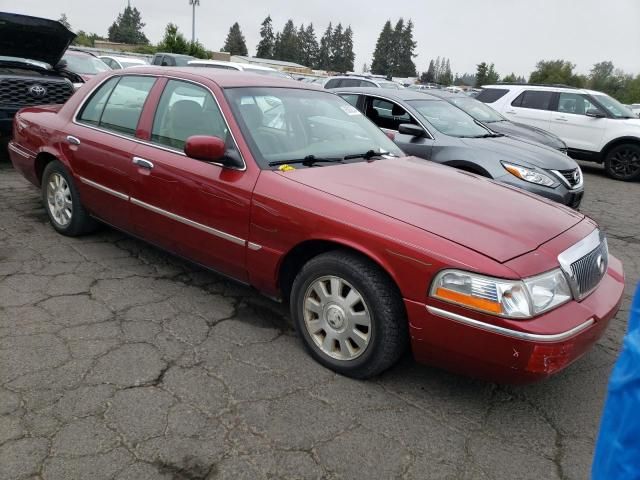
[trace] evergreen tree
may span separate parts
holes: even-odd
[[[489,83],[487,79],[488,66],[486,62],[482,62],[477,65],[476,77],[476,81],[475,86],[480,87],[484,85]]]
[[[402,77],[412,77],[417,75],[415,64],[412,59],[416,56],[414,52],[417,45],[413,38],[413,31],[414,25],[410,19],[405,26],[403,19],[401,18],[396,25],[394,32],[396,52],[393,58],[395,64],[394,71],[394,75]]]
[[[279,41],[276,42],[275,54],[275,58],[284,61],[291,61],[295,62],[299,56],[299,45],[297,32],[292,20],[290,18],[286,23],[283,29],[279,34]]]
[[[390,20],[387,20],[378,38],[371,65],[371,74],[387,75],[391,75],[393,71],[394,40],[394,31]]]
[[[346,72],[350,71],[354,71],[354,67],[355,55],[353,49],[353,32],[350,24],[345,31],[343,35],[342,48],[342,54],[344,70]]]
[[[147,38],[142,31],[145,25],[141,19],[141,15],[137,8],[128,5],[121,14],[119,14],[116,20],[111,26],[108,31],[108,41],[131,44],[148,44],[149,42]]]
[[[316,66],[318,60],[319,48],[313,25],[311,22],[305,29],[303,24],[301,27],[298,34],[299,40],[299,49],[300,47],[298,63],[312,68]]]
[[[70,30],[71,28],[71,26],[67,16],[65,13],[62,13],[59,18],[58,21],[60,23]]]
[[[498,82],[500,77],[496,70],[495,71],[495,67],[493,63],[491,63],[488,69],[487,74],[487,84],[493,84]]]
[[[362,67],[362,73],[368,73],[369,71],[367,63],[365,62]]]
[[[222,47],[222,51],[227,52],[233,55],[248,56],[248,51],[245,40],[237,21],[230,27],[224,46]]]
[[[333,32],[332,39],[330,46],[330,69],[335,72],[346,73],[344,69],[343,49],[342,47],[344,40],[344,36],[342,24],[338,23]]]
[[[260,58],[271,59],[274,57],[275,38],[273,30],[272,20],[269,14],[262,23],[260,33],[261,39],[257,47],[256,56]]]
[[[435,63],[434,70],[434,82],[436,83],[440,83],[440,79],[442,75],[442,70],[440,57],[438,56]]]
[[[165,28],[164,37],[157,47],[158,51],[172,53],[187,54],[189,50],[189,44],[183,34],[179,32],[177,25],[170,23]]]
[[[447,57],[445,65],[444,72],[441,79],[441,83],[444,85],[448,86],[452,84],[453,82],[453,77],[450,65],[450,61]]]
[[[427,71],[422,74],[420,82],[424,83],[435,83],[435,63],[433,59],[431,59]]]
[[[320,45],[318,55],[316,66],[319,69],[328,71],[331,70],[331,52],[332,48],[333,28],[330,22],[327,28],[320,41]]]

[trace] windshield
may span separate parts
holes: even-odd
[[[492,108],[481,102],[475,99],[467,97],[452,97],[449,101],[477,120],[486,123],[491,123],[505,120],[504,117]]]
[[[611,115],[615,118],[637,118],[629,108],[623,105],[616,100],[611,97],[603,94],[593,95],[593,96],[607,111]]]
[[[376,152],[388,152],[399,156],[403,154],[388,137],[356,109],[338,96],[326,92],[300,89],[278,88],[227,88],[225,92],[233,111],[250,146],[252,153],[262,168],[268,168],[268,162],[275,162],[299,160],[312,155],[318,158],[341,158],[347,155],[361,154],[372,150]]]
[[[436,100],[412,100],[407,102],[427,121],[436,129],[443,134],[455,137],[481,137],[490,133],[489,131],[476,123],[473,117],[456,107],[444,101]]]
[[[289,75],[279,71],[275,70],[265,70],[261,69],[251,68],[244,67],[244,71],[245,71],[262,75],[275,77],[280,78],[287,78],[287,79],[291,78]]]
[[[103,61],[90,55],[72,55],[66,54],[62,57],[67,63],[68,70],[78,74],[94,75],[105,71],[112,70]]]

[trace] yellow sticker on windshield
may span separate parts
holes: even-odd
[[[295,170],[295,168],[293,166],[286,164],[279,166],[278,170],[285,172],[288,171]]]

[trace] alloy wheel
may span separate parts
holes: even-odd
[[[65,178],[58,173],[54,173],[49,176],[46,192],[48,209],[53,220],[60,228],[65,228],[71,223],[73,212],[73,205],[71,191]]]
[[[640,153],[635,149],[628,147],[624,147],[617,150],[611,157],[609,161],[611,172],[615,175],[622,177],[631,177],[638,174],[640,171]]]

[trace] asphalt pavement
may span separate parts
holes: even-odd
[[[82,480],[335,478],[354,479],[586,479],[588,475],[608,378],[620,347],[634,285],[640,277],[640,183],[617,182],[607,178],[599,167],[584,164],[586,194],[581,210],[596,220],[608,234],[610,251],[624,262],[626,275],[625,299],[621,310],[594,349],[562,373],[542,383],[522,387],[498,386],[415,364],[409,355],[382,376],[366,382],[340,377],[314,363],[303,350],[284,308],[247,288],[203,270],[109,228],[84,238],[63,238],[50,228],[37,190],[5,164],[0,165],[0,459],[0,479]]]

